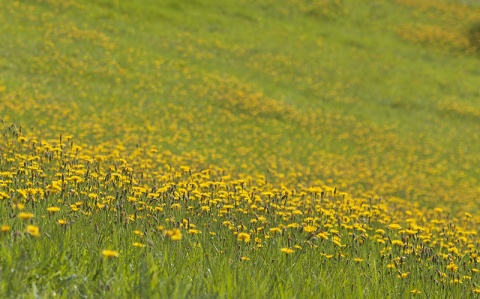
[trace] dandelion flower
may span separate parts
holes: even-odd
[[[55,213],[61,210],[59,209],[61,208],[53,206],[48,208],[47,207],[47,211],[51,213]]]
[[[40,235],[39,230],[40,229],[36,226],[32,225],[28,225],[26,231],[27,229],[27,231],[31,236],[38,237]]]
[[[248,233],[239,233],[237,236],[237,241],[242,241],[247,243],[249,242],[251,237],[250,236]]]
[[[291,254],[295,252],[293,249],[289,248],[281,248],[281,252],[283,252],[287,254]]]
[[[306,226],[302,229],[307,233],[311,233],[316,231],[317,229],[316,227],[309,225],[307,226]]]
[[[410,291],[411,294],[416,295],[423,293],[421,291],[417,289],[414,289]]]
[[[147,245],[138,242],[134,242],[133,245],[133,246],[137,247],[141,247],[142,248],[146,246]]]
[[[11,229],[11,227],[7,225],[1,225],[0,230],[2,233],[6,233],[10,231]]]
[[[60,219],[56,222],[60,225],[64,225],[68,222],[64,219]]]
[[[33,218],[34,218],[35,215],[32,213],[24,212],[22,212],[18,214],[18,217],[24,220],[29,220]]]
[[[388,225],[388,228],[392,230],[399,230],[403,228],[398,224],[395,223],[393,224]]]
[[[118,257],[119,255],[118,251],[112,250],[103,250],[102,253],[102,255],[108,258]]]
[[[165,232],[165,236],[170,238],[173,241],[178,241],[182,239],[182,234],[180,230],[175,228],[176,229],[170,230],[168,230]]]
[[[455,263],[451,262],[446,268],[452,272],[456,272],[458,269],[459,268]]]

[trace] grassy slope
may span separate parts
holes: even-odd
[[[303,167],[313,167],[307,159],[311,154],[302,142],[292,142],[290,155],[277,154],[277,146],[300,132],[299,140],[313,140],[310,145],[323,155],[334,156],[332,165],[348,164],[353,166],[334,171],[316,170],[312,178],[331,179],[358,192],[371,189],[379,193],[411,198],[428,197],[436,203],[454,197],[459,189],[467,190],[469,201],[477,194],[478,166],[478,54],[466,55],[451,41],[434,40],[429,46],[407,42],[398,35],[401,26],[423,24],[455,28],[461,35],[479,19],[468,7],[458,8],[466,17],[448,11],[450,7],[410,5],[399,2],[371,2],[353,1],[342,4],[324,1],[312,4],[299,4],[270,2],[250,3],[224,2],[220,5],[200,1],[156,3],[147,1],[112,4],[108,1],[83,2],[79,7],[66,5],[52,12],[50,4],[33,1],[5,17],[3,78],[8,89],[14,91],[20,86],[25,93],[46,95],[65,109],[75,109],[83,120],[93,113],[113,124],[120,121],[134,127],[143,125],[138,118],[147,119],[151,125],[165,131],[164,122],[158,123],[158,105],[180,103],[201,108],[211,104],[212,92],[222,93],[218,97],[239,97],[238,91],[261,94],[259,105],[271,109],[262,98],[272,99],[284,107],[297,111],[302,119],[310,117],[306,111],[315,111],[319,115],[331,115],[334,120],[312,124],[278,126],[277,133],[283,131],[263,153],[252,147],[265,161],[269,155],[275,160],[285,158],[292,162],[277,166],[284,172],[297,163]],[[220,141],[206,143],[190,141],[183,145],[167,144],[175,152],[197,151],[209,161],[235,169],[239,164],[234,150],[222,141],[229,133],[215,114],[231,107],[216,103],[205,125],[221,136]],[[243,121],[270,135],[275,120],[265,119],[260,126],[257,117],[247,117]],[[202,93],[197,90],[208,80],[223,82],[228,85],[220,92],[211,85]],[[237,140],[227,142],[242,147],[250,147],[252,139],[242,134]],[[377,172],[381,179],[359,179],[356,173]],[[122,113],[122,105],[139,109],[143,116]],[[207,148],[221,148],[229,148],[228,153],[207,153]],[[99,115],[112,106],[122,115]],[[56,123],[66,125],[68,117],[56,115]],[[269,168],[260,164],[249,169],[264,172]],[[116,139],[119,135],[103,134],[100,139]],[[405,167],[405,160],[426,162]],[[21,117],[11,119],[7,112],[7,121],[26,122]],[[388,184],[391,177],[406,182]],[[15,25],[16,20],[22,20],[21,31]],[[432,191],[445,188],[445,195]],[[28,8],[33,12],[27,16],[22,13]],[[461,184],[458,189],[446,183]],[[75,125],[66,131],[80,130]],[[408,184],[413,190],[404,192]],[[180,124],[183,129],[194,130]]]
[[[242,173],[270,173],[274,181],[291,185],[312,183],[316,180],[334,184],[359,195],[370,189],[382,196],[399,196],[426,206],[450,206],[461,211],[477,209],[479,170],[479,133],[478,83],[480,79],[478,54],[467,53],[446,35],[444,44],[441,38],[423,44],[404,40],[397,31],[405,25],[432,25],[464,33],[472,23],[478,22],[478,8],[459,7],[460,14],[452,14],[435,5],[428,7],[405,5],[410,1],[319,1],[319,7],[300,6],[288,1],[241,1],[182,1],[121,1],[115,5],[108,1],[36,1],[2,2],[0,83],[7,88],[1,95],[1,116],[7,123],[15,122],[40,135],[50,136],[69,132],[84,142],[95,144],[113,141],[132,149],[137,144],[183,155],[186,164],[190,153],[207,166],[211,163]]]

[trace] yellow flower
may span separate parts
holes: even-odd
[[[409,292],[413,294],[413,295],[417,295],[423,293],[421,291],[417,289],[414,289]]]
[[[363,262],[363,260],[364,259],[360,258],[357,257],[353,259],[354,261],[358,263]]]
[[[241,259],[241,261],[248,261],[251,259],[245,256],[243,256],[239,259]]]
[[[316,227],[309,225],[307,227],[306,225],[303,229],[305,232],[310,233],[314,232],[318,229]]]
[[[199,234],[202,232],[200,230],[196,229],[191,229],[187,232],[189,232],[189,234]]]
[[[2,233],[6,233],[10,231],[11,229],[11,227],[7,225],[1,225],[0,230]]]
[[[54,213],[60,211],[60,208],[58,207],[53,206],[48,208],[47,207],[47,211],[51,213]]]
[[[400,230],[402,227],[398,224],[395,223],[393,224],[388,225],[388,228],[392,230]]]
[[[21,203],[16,203],[18,204],[14,204],[13,207],[19,210],[23,210],[25,207],[25,205]]]
[[[281,248],[281,252],[283,252],[287,254],[291,254],[295,252],[293,249],[289,248]]]
[[[168,230],[165,232],[165,236],[170,238],[173,241],[178,241],[182,239],[182,234],[180,230],[175,228],[176,229],[170,230]]]
[[[237,236],[237,241],[249,242],[251,237],[250,236],[248,233],[239,233]]]
[[[24,220],[28,220],[33,218],[35,216],[33,215],[35,214],[26,212],[22,212],[18,214],[18,217]]]
[[[456,272],[458,270],[458,266],[455,263],[451,262],[446,268],[452,272]]]
[[[118,257],[119,255],[118,251],[113,250],[109,250],[107,249],[102,251],[103,256],[107,257],[108,258]]]
[[[36,226],[32,225],[28,225],[26,230],[27,230],[28,233],[32,236],[36,237],[40,235],[39,230],[40,229]]]
[[[133,246],[138,247],[144,247],[147,245],[138,242],[134,242],[133,245]]]
[[[418,230],[414,230],[406,229],[406,233],[409,235],[414,235],[418,233]]]
[[[404,243],[400,240],[392,240],[392,245],[404,246]]]
[[[280,228],[276,227],[272,228],[269,230],[269,231],[273,233],[281,233],[282,231]]]
[[[68,222],[64,219],[60,219],[56,222],[60,225],[64,225]]]

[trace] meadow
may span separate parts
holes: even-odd
[[[103,0],[8,0],[0,2],[0,214],[0,297],[11,298],[375,298],[474,298],[480,295],[479,216],[480,200],[480,3],[472,0],[243,0],[125,1]]]

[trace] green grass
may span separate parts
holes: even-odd
[[[196,173],[208,168],[218,173],[214,180],[223,180],[235,188],[235,179],[253,179],[250,187],[268,191],[296,190],[295,196],[313,186],[332,186],[348,192],[354,198],[383,198],[388,212],[368,229],[370,235],[391,222],[406,224],[411,217],[425,224],[436,217],[433,208],[443,208],[447,214],[431,233],[440,236],[442,228],[452,229],[456,234],[431,245],[435,254],[449,254],[439,243],[457,242],[462,249],[454,261],[469,263],[465,273],[473,267],[459,238],[461,229],[476,231],[480,174],[479,48],[467,38],[469,30],[480,24],[480,9],[476,1],[326,1],[214,1],[198,0],[172,1],[10,0],[0,3],[0,117],[4,122],[0,171],[15,173],[16,180],[1,174],[2,188],[11,197],[0,202],[1,221],[13,229],[1,236],[0,293],[8,297],[202,297],[206,298],[263,297],[410,297],[412,289],[420,289],[424,298],[457,298],[470,293],[479,283],[476,277],[462,285],[448,284],[458,274],[450,273],[444,285],[439,271],[448,264],[446,256],[438,262],[429,256],[417,266],[415,256],[398,249],[388,256],[375,243],[356,248],[348,229],[340,233],[348,239],[347,258],[325,258],[318,253],[337,254],[337,248],[330,242],[311,249],[296,232],[264,242],[261,251],[238,242],[229,230],[189,211],[164,212],[157,222],[137,225],[148,233],[142,240],[149,245],[144,248],[130,248],[136,224],[120,225],[128,214],[136,213],[136,205],[122,217],[110,211],[92,213],[91,218],[64,211],[62,216],[69,219],[68,229],[49,217],[46,207],[58,204],[67,209],[77,201],[85,201],[89,192],[118,197],[138,185],[149,189],[174,181],[179,166],[190,164]],[[31,141],[59,140],[59,136],[73,135],[73,145],[82,146],[81,155],[107,157],[106,162],[96,164],[85,158],[61,158],[41,165],[46,177],[29,179],[20,175],[35,153],[46,159],[51,151],[35,152]],[[61,173],[70,177],[76,164],[92,167],[104,181],[91,181],[66,197],[51,196],[35,204],[18,194],[18,189],[45,188]],[[220,241],[207,233],[185,237],[180,243],[170,242],[154,228],[174,214],[176,221],[191,217],[198,226],[218,233]],[[42,231],[40,239],[29,238],[12,204],[24,200]],[[128,187],[107,183],[106,174],[127,166],[133,169],[135,181]],[[413,279],[397,279],[398,269],[391,270],[385,266],[401,255],[407,256],[406,269]],[[247,225],[255,215],[250,212],[229,217],[236,225]],[[271,227],[296,221],[305,226],[305,219],[285,220],[280,215],[269,219]],[[121,252],[118,259],[105,259],[99,252],[110,247]],[[279,254],[281,248],[301,244],[303,248],[292,255]],[[15,144],[17,134],[28,137],[28,145]],[[463,219],[466,212],[474,215],[471,223]],[[336,200],[339,215],[348,215]],[[244,252],[251,260],[238,262]],[[170,194],[164,199],[173,202],[176,196]],[[269,183],[265,186],[254,182],[263,179]],[[352,258],[361,257],[364,261],[357,264]],[[228,172],[234,181],[221,177]]]

